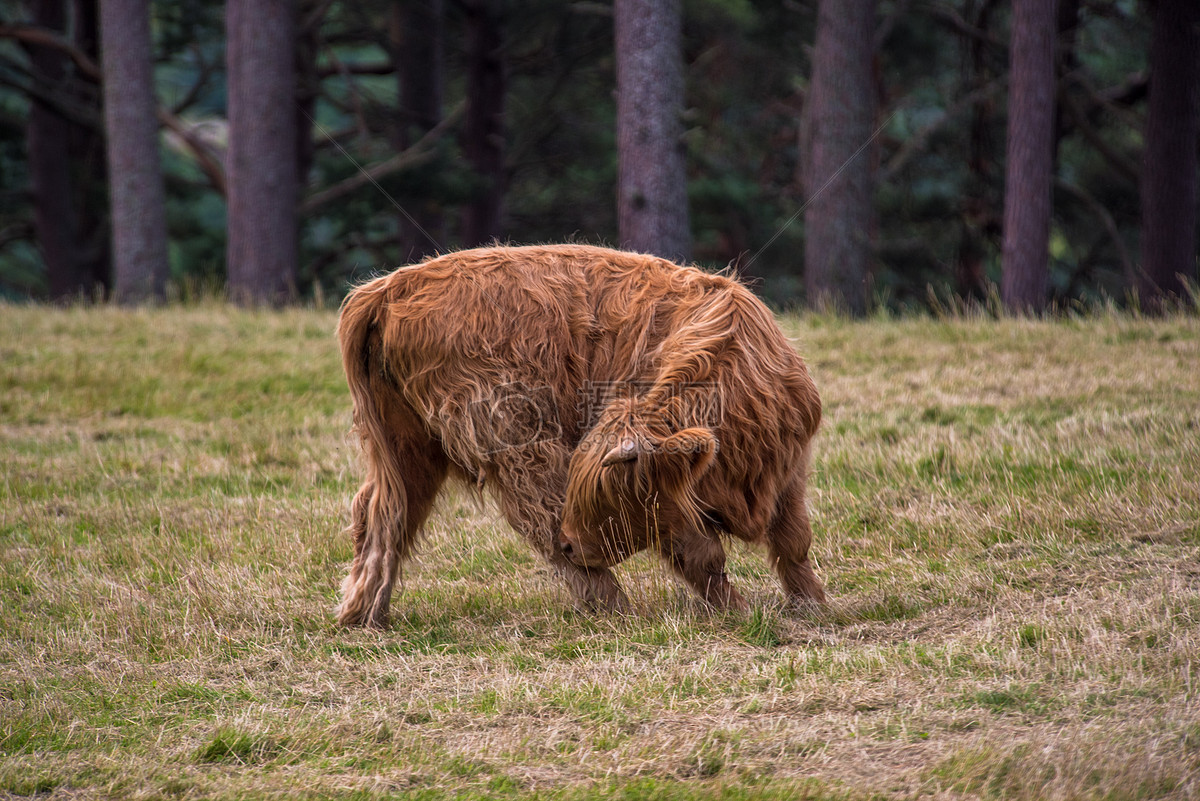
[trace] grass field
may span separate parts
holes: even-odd
[[[0,794],[63,798],[476,798],[836,799],[941,797],[1146,799],[1200,797],[1200,318],[1147,321],[1114,314],[1060,322],[914,319],[853,323],[823,316],[784,320],[809,361],[826,405],[811,485],[817,567],[834,601],[825,613],[788,613],[761,552],[733,546],[731,571],[755,611],[748,616],[714,615],[685,595],[656,563],[640,556],[618,570],[636,608],[631,616],[577,615],[566,592],[491,508],[451,494],[439,507],[384,633],[337,628],[330,612],[352,551],[341,530],[361,473],[328,311],[247,312],[216,305],[135,311],[0,306]]]

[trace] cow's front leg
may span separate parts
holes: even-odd
[[[789,603],[797,607],[824,603],[826,599],[824,589],[813,568],[809,555],[812,533],[804,497],[805,483],[803,475],[782,497],[777,514],[767,533],[768,551],[769,560],[778,574]]]
[[[539,443],[533,446],[505,451],[496,461],[494,486],[503,487],[498,498],[501,510],[509,524],[526,538],[534,548],[566,582],[582,606],[588,610],[625,611],[629,608],[628,600],[611,570],[605,567],[586,568],[572,563],[561,550],[559,537],[564,499],[567,451],[556,443]],[[540,469],[532,469],[529,465],[538,465]]]
[[[581,607],[588,611],[627,612],[630,607],[627,597],[609,568],[583,568],[569,561],[561,550],[555,549],[548,556],[548,560],[554,569],[566,582],[578,599]]]
[[[729,580],[725,572],[726,555],[716,531],[705,530],[680,533],[672,532],[670,537],[659,540],[656,544],[660,554],[678,575],[682,578],[708,603],[718,609],[748,610],[748,605]]]

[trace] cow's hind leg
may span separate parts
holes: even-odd
[[[663,538],[655,544],[663,558],[682,579],[689,584],[698,595],[715,608],[747,611],[748,605],[725,574],[726,555],[717,533],[708,529],[698,532],[673,532],[670,538]]]
[[[392,590],[399,577],[401,564],[408,555],[418,532],[427,517],[448,470],[448,462],[440,446],[433,440],[415,438],[395,445],[384,464],[369,452],[368,478],[356,495],[351,505],[351,523],[348,529],[353,538],[355,555],[350,571],[341,586],[342,599],[335,611],[340,624],[351,626],[363,625],[380,628],[387,626]]]
[[[767,533],[769,559],[778,574],[788,600],[792,604],[825,603],[825,592],[813,569],[809,556],[812,532],[804,497],[805,483],[802,477],[784,494],[777,511],[776,516]]]

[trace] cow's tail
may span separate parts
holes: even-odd
[[[386,374],[382,331],[387,319],[388,280],[381,278],[354,289],[342,305],[337,331],[345,374],[352,398],[355,427],[359,435],[367,465],[367,477],[351,504],[351,523],[346,532],[353,537],[355,557],[351,570],[342,585],[342,597],[335,613],[343,625],[368,625],[378,627],[386,626],[391,594],[407,544],[405,537],[406,496],[398,455],[389,438],[388,419],[403,402],[396,387]]]

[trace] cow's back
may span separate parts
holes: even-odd
[[[585,380],[588,337],[593,328],[585,274],[578,263],[552,248],[486,248],[453,253],[400,269],[378,280],[388,283],[381,319],[387,321],[382,343],[390,372],[407,401],[441,440],[456,461],[472,472],[481,470],[489,455],[498,449],[526,443],[532,437],[571,437],[577,432],[577,389]]]
[[[548,384],[571,393],[584,382],[629,381],[643,376],[667,333],[680,325],[679,312],[684,300],[725,279],[650,256],[581,245],[481,248],[453,253],[400,269],[380,280],[390,282],[387,315],[390,327],[385,335],[385,349],[413,383],[410,391],[423,396],[450,383],[480,380],[492,386],[517,382]]]

